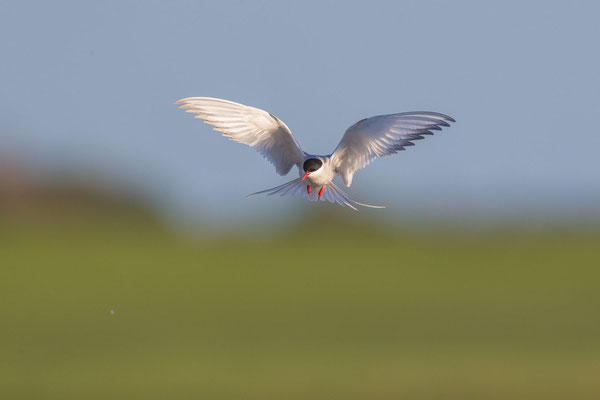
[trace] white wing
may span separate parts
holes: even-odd
[[[175,103],[182,105],[178,106],[188,112],[198,114],[194,117],[201,119],[206,123],[213,125],[215,130],[223,133],[223,135],[235,141],[246,144],[254,148],[274,165],[277,173],[281,175],[287,174],[294,165],[301,166],[304,160],[304,154],[288,127],[280,119],[265,111],[252,107],[221,99],[202,97],[194,97],[180,100]]]
[[[448,122],[456,122],[450,117],[442,114],[431,112],[409,112],[395,114],[376,116],[359,121],[348,129],[332,155],[332,159],[335,169],[342,177],[347,186],[351,185],[354,173],[358,170],[365,167],[378,157],[397,153],[397,151],[404,150],[406,146],[413,146],[412,141],[423,139],[425,135],[433,135],[432,130],[441,130],[442,126],[449,126]]]

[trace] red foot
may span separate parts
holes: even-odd
[[[309,185],[307,185],[307,193],[310,194],[311,193],[311,189]]]
[[[318,197],[320,198],[323,192],[324,187],[321,187],[319,193],[318,192]]]

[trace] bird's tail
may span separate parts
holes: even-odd
[[[298,178],[281,185],[268,189],[253,193],[248,195],[248,197],[255,195],[264,193],[268,195],[278,194],[281,196],[297,196],[304,197],[312,201],[328,201],[333,203],[337,203],[343,206],[347,206],[355,210],[354,205],[358,205],[371,208],[385,208],[385,206],[377,206],[361,203],[354,200],[341,190],[338,186],[331,182],[324,186],[324,189],[321,197],[319,197],[316,190],[313,190],[310,194],[306,190],[306,184],[302,182],[300,178]]]
[[[300,195],[304,193],[305,185],[302,183],[300,178],[298,178],[278,186],[268,189],[249,194],[247,197],[265,193],[268,195],[279,194],[282,196],[287,195],[293,196]]]
[[[326,187],[327,192],[333,193],[336,199],[334,201],[330,200],[328,201],[336,202],[342,205],[346,205],[354,209],[357,209],[354,207],[352,207],[351,203],[365,207],[372,208],[376,208],[378,209],[385,208],[385,206],[370,205],[362,203],[356,201],[351,198],[336,185],[331,181]]]

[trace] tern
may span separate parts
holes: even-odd
[[[393,154],[415,144],[413,142],[442,129],[456,120],[446,115],[434,112],[407,112],[375,116],[361,120],[347,129],[336,149],[330,155],[315,155],[303,151],[287,126],[275,116],[264,110],[222,99],[206,97],[191,97],[176,101],[180,108],[198,115],[194,116],[213,126],[215,130],[234,141],[246,144],[254,148],[274,165],[276,172],[281,175],[287,175],[294,166],[298,167],[300,177],[279,186],[253,193],[248,196],[264,193],[271,195],[275,194],[305,197],[312,201],[327,201],[356,209],[355,205],[374,208],[385,208],[358,202],[352,199],[331,181],[336,175],[340,175],[347,187],[351,186],[354,174],[358,170],[365,167],[379,157]]]

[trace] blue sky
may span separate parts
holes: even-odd
[[[367,116],[415,110],[439,111],[455,117],[456,125],[393,157],[382,158],[357,174],[348,192],[359,201],[387,204],[389,212],[426,214],[542,212],[597,212],[600,198],[600,133],[597,127],[600,104],[599,2],[357,2],[173,1],[73,2],[1,1],[0,6],[0,78],[0,153],[18,159],[43,173],[91,175],[141,193],[170,215],[216,219],[248,218],[297,209],[301,202],[278,198],[245,198],[245,194],[274,186],[293,178],[276,176],[273,167],[250,148],[229,141],[171,104],[178,99],[191,96],[219,97],[263,108],[284,120],[306,151],[327,154],[334,148],[347,127]]]

